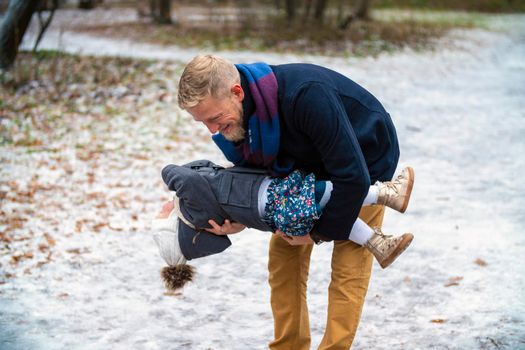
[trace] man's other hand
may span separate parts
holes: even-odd
[[[234,234],[240,232],[246,228],[246,226],[242,224],[235,222],[230,222],[230,220],[225,220],[223,225],[221,226],[217,224],[214,220],[209,220],[208,223],[213,227],[210,229],[204,229],[207,231],[214,234],[219,235],[223,235]]]
[[[314,242],[310,236],[310,234],[309,234],[302,236],[288,236],[283,232],[279,230],[278,229],[275,233],[277,234],[291,245],[295,246],[299,245],[314,244]]]

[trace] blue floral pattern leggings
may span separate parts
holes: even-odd
[[[311,231],[314,225],[314,221],[319,219],[321,212],[319,207],[316,202],[315,183],[315,177],[312,173],[307,175],[295,169],[291,174],[284,178],[276,178],[272,180],[268,188],[268,200],[265,207],[265,221],[267,221],[273,231],[280,230],[289,236],[301,236],[305,235]]]

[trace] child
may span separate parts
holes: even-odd
[[[162,276],[168,289],[174,290],[179,288],[192,279],[193,269],[184,263],[189,260],[221,252],[232,244],[226,235],[218,235],[210,232],[219,226],[209,224],[210,219],[219,224],[234,222],[263,231],[280,232],[284,237],[306,235],[311,231],[330,197],[332,186],[332,182],[316,180],[313,174],[305,174],[297,170],[284,178],[269,178],[263,170],[239,167],[223,168],[209,161],[195,161],[183,166],[169,165],[163,169],[162,176],[169,189],[176,192],[174,201],[166,204],[154,225],[156,231],[154,238],[163,257],[169,266],[162,270]],[[385,236],[379,228],[371,228],[358,218],[349,234],[348,239],[368,249],[375,256],[382,268],[388,267],[409,245],[413,238],[412,234],[406,233],[398,237]],[[407,166],[394,181],[374,184],[370,189],[362,205],[385,205],[403,213],[407,207],[413,186],[414,176],[413,169]]]

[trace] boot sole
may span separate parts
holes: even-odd
[[[404,252],[408,247],[411,243],[414,237],[412,233],[407,233],[403,235],[403,238],[394,251],[389,257],[389,258],[381,262],[379,262],[380,266],[384,269],[391,265],[396,259],[396,258]]]
[[[409,174],[408,184],[407,187],[406,196],[402,206],[400,210],[398,211],[403,214],[406,210],[408,206],[412,191],[413,188],[415,175],[412,167],[406,167],[407,170]]]

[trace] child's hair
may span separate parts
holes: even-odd
[[[162,267],[161,273],[161,277],[164,282],[166,288],[170,291],[175,291],[183,287],[187,283],[192,281],[195,273],[194,267],[189,265],[183,264],[178,265]]]

